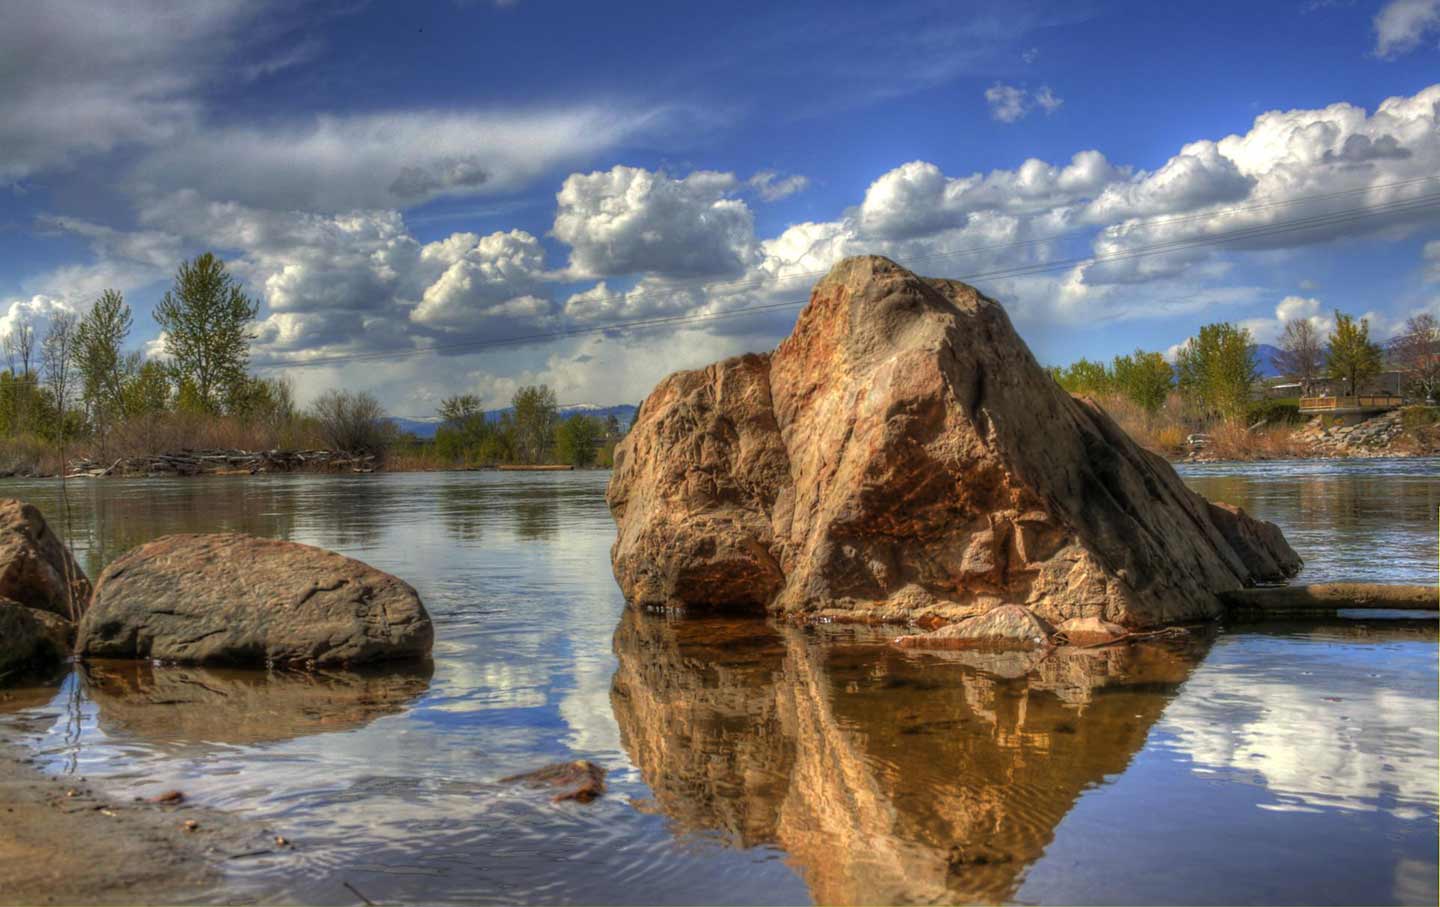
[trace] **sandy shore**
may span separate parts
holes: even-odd
[[[163,805],[139,801],[121,801],[103,794],[82,778],[50,777],[35,767],[24,749],[0,738],[0,904],[147,904],[215,902],[236,892],[221,892],[224,861],[286,852],[290,845],[277,843],[274,834],[233,815],[183,803]]]

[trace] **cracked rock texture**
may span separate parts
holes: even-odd
[[[743,356],[665,378],[644,402],[627,437],[618,445],[607,497],[619,530],[611,558],[617,579],[632,605],[759,610],[812,618],[951,622],[1006,604],[1022,604],[1051,624],[1087,616],[1135,628],[1220,615],[1217,593],[1292,576],[1302,564],[1277,528],[1231,508],[1214,506],[1185,486],[1168,462],[1139,448],[1097,405],[1066,394],[1034,359],[999,304],[960,282],[920,277],[880,256],[845,259],[817,284],[791,335],[773,353]]]
[[[433,640],[432,623],[415,590],[402,580],[353,559],[310,546],[231,533],[168,535],[132,550],[109,565],[97,581],[93,603],[80,624],[75,652],[88,657],[145,658],[196,664],[350,665],[428,656]]]

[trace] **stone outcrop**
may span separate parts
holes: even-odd
[[[665,378],[642,404],[629,434],[618,447],[607,497],[619,531],[611,556],[616,577],[630,602],[648,606],[742,609],[838,619],[955,622],[1006,604],[1024,605],[1052,625],[1077,617],[1095,617],[1133,628],[1220,615],[1217,593],[1294,575],[1301,563],[1276,529],[1238,512],[1219,510],[1188,489],[1168,463],[1136,446],[1095,404],[1066,394],[1037,363],[998,304],[959,282],[921,278],[881,257],[842,261],[816,286],[792,333],[772,354],[743,356]]]
[[[37,507],[19,500],[0,498],[0,597],[12,600],[28,607],[50,612],[72,620],[80,616],[90,599],[91,586],[84,572],[74,560],[64,542],[51,529]]]
[[[99,577],[92,605],[80,624],[75,652],[85,657],[146,658],[182,663],[330,666],[427,657],[434,639],[431,621],[414,589],[402,580],[353,559],[310,546],[231,533],[166,536],[132,550],[110,564]]]

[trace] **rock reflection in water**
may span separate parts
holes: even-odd
[[[90,661],[79,666],[86,695],[96,704],[100,728],[108,734],[179,743],[255,744],[282,741],[319,733],[356,729],[379,717],[400,712],[428,689],[432,668],[428,662],[402,668],[390,667],[369,672],[327,671],[309,673],[155,665],[148,662]]]
[[[626,749],[678,833],[718,832],[738,848],[772,843],[784,849],[819,903],[875,903],[997,901],[1012,896],[1024,869],[1039,856],[1081,791],[1124,769],[1171,698],[1208,647],[1208,640],[1060,652],[1019,676],[1009,660],[991,667],[983,659],[903,652],[878,642],[838,641],[819,631],[741,620],[678,620],[629,611],[614,636],[618,664],[611,699]]]

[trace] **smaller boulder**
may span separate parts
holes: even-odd
[[[521,783],[534,787],[555,787],[563,789],[552,797],[552,802],[575,801],[587,804],[605,793],[606,770],[587,760],[577,760],[572,762],[556,763],[531,772],[514,775],[501,779],[501,783]]]
[[[1065,621],[1057,627],[1057,632],[1063,635],[1069,644],[1079,646],[1090,646],[1110,642],[1125,636],[1128,632],[1126,628],[1120,625],[1106,621],[1099,617],[1077,617]]]
[[[930,633],[904,636],[895,640],[896,645],[906,648],[929,649],[954,649],[977,648],[1004,649],[1029,649],[1047,645],[1052,631],[1051,627],[1027,608],[1019,605],[1002,605],[977,616],[949,625]]]
[[[110,564],[98,579],[93,604],[80,624],[75,652],[87,657],[146,658],[189,664],[336,666],[428,657],[433,641],[433,625],[415,590],[402,580],[356,560],[311,546],[232,533],[168,535],[132,550]]]
[[[50,528],[37,507],[16,499],[0,499],[0,597],[12,600],[28,607],[53,613],[71,619],[78,618],[88,604],[91,594],[90,582],[63,542]]]
[[[8,675],[43,669],[63,660],[70,651],[68,622],[52,614],[27,607],[10,599],[0,599],[0,683]]]

